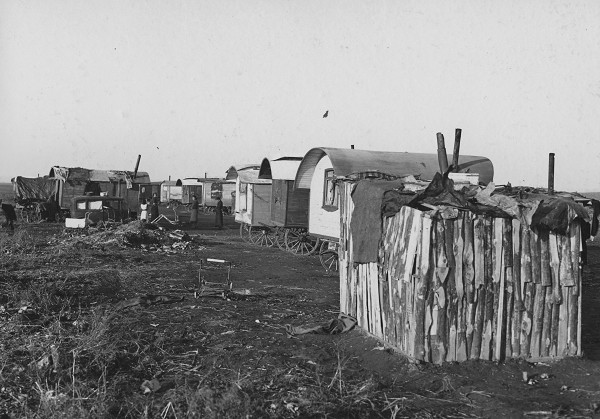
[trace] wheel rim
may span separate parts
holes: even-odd
[[[265,247],[272,247],[275,243],[274,235],[270,228],[266,227],[252,227],[252,225],[249,229],[249,235],[250,241],[254,244]]]
[[[312,237],[307,233],[305,229],[288,229],[285,234],[285,241],[286,249],[291,252],[298,255],[310,255],[314,253],[318,248],[319,240]]]
[[[328,272],[334,271],[337,272],[339,268],[339,262],[338,247],[337,243],[327,241],[323,241],[320,247],[319,251],[319,255],[320,261],[322,265],[326,270]]]
[[[336,273],[338,270],[338,253],[331,250],[327,250],[329,251],[324,252],[319,255],[322,266],[326,269],[327,272],[335,271]]]

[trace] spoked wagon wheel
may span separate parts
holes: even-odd
[[[250,227],[248,224],[242,223],[240,225],[240,236],[244,242],[250,242],[250,237],[249,233]]]
[[[338,246],[337,243],[327,241],[323,241],[321,245],[319,251],[319,256],[321,264],[325,268],[327,272],[337,272],[339,267],[338,250],[337,251]]]
[[[265,247],[272,247],[275,243],[275,234],[274,230],[268,227],[263,227],[249,226],[249,234],[250,242],[257,245]]]
[[[319,240],[309,235],[306,229],[298,228],[289,228],[285,234],[285,239],[286,249],[291,252],[298,255],[312,255],[318,248]]]

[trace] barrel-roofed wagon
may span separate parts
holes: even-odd
[[[409,175],[419,178],[430,180],[439,170],[438,154],[376,151],[320,147],[309,150],[298,168],[295,180],[295,189],[310,189],[308,233],[312,236],[320,238],[321,242],[319,253],[322,263],[332,269],[336,269],[340,229],[339,192],[339,180],[347,178],[396,178]],[[480,182],[490,182],[493,177],[493,166],[490,160],[484,157],[463,155],[459,157],[457,173],[478,173]]]
[[[240,235],[243,240],[248,241],[255,241],[264,236],[264,228],[271,225],[270,203],[271,203],[271,179],[259,179],[259,173],[260,165],[256,164],[246,164],[242,165],[231,166],[227,171],[226,180],[235,180],[236,184],[235,207],[235,222],[240,223]]]
[[[311,255],[318,249],[318,239],[308,234],[308,222],[309,190],[294,188],[294,180],[298,169],[303,157],[281,157],[276,159],[263,158],[259,172],[259,179],[268,179],[272,180],[271,207],[271,225],[262,229],[265,236],[260,244],[269,246],[274,241],[281,249],[286,250],[298,255]]]

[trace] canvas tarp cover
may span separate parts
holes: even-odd
[[[574,200],[571,194],[549,195],[534,189],[518,188],[498,188],[491,182],[484,188],[474,186],[457,191],[452,180],[438,173],[425,190],[407,199],[407,195],[402,193],[402,185],[397,181],[359,181],[352,195],[355,206],[351,221],[354,261],[364,263],[377,261],[379,238],[381,234],[382,216],[393,216],[404,205],[427,210],[436,207],[440,217],[451,217],[459,210],[466,210],[476,214],[486,214],[493,217],[514,218],[531,227],[552,231],[558,234],[565,234],[572,222],[577,219],[581,221],[584,231],[591,226],[591,235],[595,235],[598,228],[597,220],[600,215],[600,203],[595,200],[590,200],[589,210]]]
[[[19,176],[12,179],[13,187],[17,201],[21,202],[24,201],[47,201],[54,192],[54,181],[47,176],[35,178],[27,178]]]

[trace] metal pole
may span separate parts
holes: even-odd
[[[555,159],[555,153],[549,153],[549,160],[548,181],[548,194],[553,196],[554,192],[554,181]]]
[[[458,165],[460,148],[461,136],[462,131],[460,128],[456,128],[455,133],[455,137],[453,153],[453,161],[452,163],[454,172],[458,172]]]
[[[438,147],[437,151],[438,155],[438,159],[440,171],[442,174],[446,172],[448,168],[448,163],[444,137],[443,134],[438,132],[437,135],[437,143]]]

